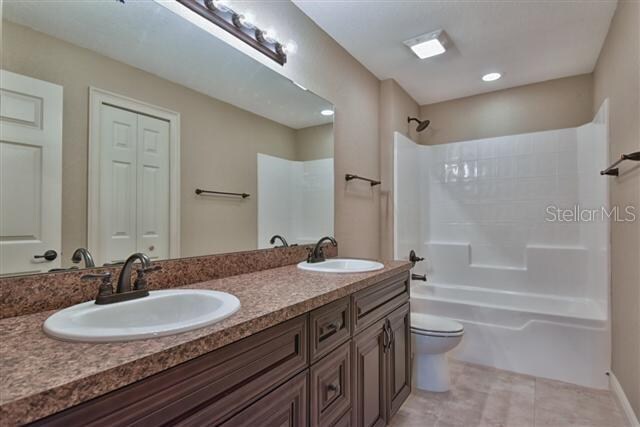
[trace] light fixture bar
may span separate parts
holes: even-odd
[[[251,22],[250,24],[243,15],[232,10],[225,2],[212,0],[174,0],[211,22],[228,32],[281,65],[284,65],[287,61],[287,54],[285,46],[272,37],[268,32],[257,27]]]

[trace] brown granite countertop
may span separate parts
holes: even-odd
[[[0,320],[0,352],[1,356],[0,375],[0,424],[5,425],[23,424],[49,415],[137,381],[297,316],[366,287],[382,279],[410,269],[411,263],[395,261],[385,263],[385,269],[374,272],[351,274],[336,274],[301,271],[293,265],[193,284],[183,287],[225,291],[238,297],[241,302],[241,309],[230,317],[212,326],[176,335],[139,341],[119,343],[72,343],[51,339],[42,332],[42,323],[54,310]]]

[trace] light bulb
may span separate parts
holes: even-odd
[[[264,31],[263,30],[262,35],[265,41],[269,43],[275,43],[277,40],[277,33],[274,29],[270,28]]]
[[[252,13],[248,12],[240,15],[238,19],[241,25],[246,28],[249,29],[255,29],[256,25],[255,24],[255,17]]]
[[[228,0],[207,0],[207,2],[206,3],[208,7],[212,7],[217,10],[221,12],[229,12],[230,10],[230,6]]]
[[[297,44],[293,41],[290,40],[285,43],[282,48],[284,53],[287,55],[292,55],[296,53],[297,51]]]

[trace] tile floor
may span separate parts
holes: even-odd
[[[622,427],[627,425],[621,410],[609,391],[591,389],[551,380],[528,376],[476,365],[453,361],[450,366],[452,386],[451,391],[444,393],[425,392],[415,389],[391,422],[392,427],[425,427],[429,426],[446,427],[543,427]]]

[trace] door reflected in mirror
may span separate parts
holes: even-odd
[[[334,207],[333,117],[326,112],[335,110],[329,102],[302,88],[155,2],[3,2],[2,7],[2,101],[0,155],[0,275],[8,276],[123,262],[133,252],[144,252],[155,260],[311,243],[326,235],[333,235]]]

